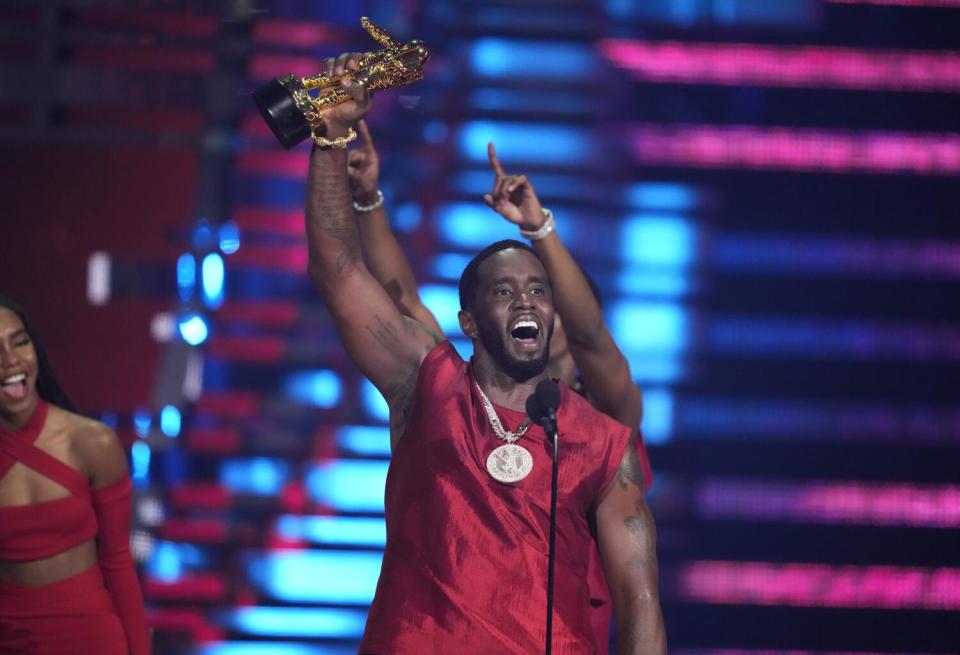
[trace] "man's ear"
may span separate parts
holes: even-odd
[[[460,310],[458,313],[458,318],[461,329],[465,336],[475,341],[478,337],[478,331],[473,314],[467,310]]]

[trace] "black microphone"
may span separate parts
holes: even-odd
[[[559,408],[561,403],[561,394],[558,385],[551,379],[547,378],[538,383],[534,393],[538,400],[541,407],[552,422],[555,423],[556,419],[556,412]]]
[[[561,394],[558,385],[552,380],[548,378],[538,383],[534,392],[526,401],[526,411],[531,420],[542,425],[553,446],[548,557],[546,624],[546,634],[545,651],[546,655],[552,655],[552,627],[556,525],[558,485],[559,446],[556,414],[561,402]]]

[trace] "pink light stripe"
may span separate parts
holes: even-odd
[[[277,19],[260,19],[253,25],[252,39],[254,43],[268,45],[279,45],[287,47],[311,48],[324,45],[344,43],[347,35],[343,29],[335,26],[318,23]]]
[[[647,164],[715,168],[734,168],[832,172],[836,173],[865,172],[880,174],[898,174],[955,175],[960,173],[960,134],[925,134],[886,132],[863,132],[772,127],[701,125],[681,125],[671,126],[643,124],[632,128],[632,152],[636,161]]]
[[[698,513],[708,518],[801,522],[805,523],[924,527],[935,528],[960,528],[960,487],[901,484],[870,484],[855,482],[827,482],[787,483],[775,481],[712,479],[701,484],[695,497]]]
[[[960,610],[960,569],[808,564],[791,563],[781,564],[761,562],[697,561],[683,566],[678,579],[680,594],[688,600],[706,603],[814,607],[948,610]]]
[[[922,654],[898,653],[844,652],[830,651],[782,650],[761,650],[739,649],[678,649],[670,651],[675,655],[924,655]]]
[[[322,69],[322,60],[316,57],[285,55],[268,55],[262,54],[253,56],[249,64],[249,75],[253,80],[262,81],[280,77],[290,74],[301,76],[308,76],[318,74]]]
[[[634,77],[643,81],[693,84],[750,85],[804,88],[840,88],[862,90],[883,90],[960,92],[960,54],[952,52],[869,50],[816,46],[780,46],[718,43],[650,42],[625,39],[602,39],[598,44],[600,51],[616,66],[629,70]]]
[[[835,4],[868,5],[881,5],[892,6],[915,7],[960,7],[960,0],[827,0],[827,2]]]

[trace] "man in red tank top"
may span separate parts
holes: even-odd
[[[309,272],[335,320],[342,342],[353,360],[383,394],[390,407],[391,440],[394,452],[386,487],[387,544],[380,579],[360,651],[364,653],[531,653],[544,649],[549,511],[552,449],[540,427],[529,423],[522,409],[539,381],[544,380],[555,311],[547,272],[533,250],[518,242],[500,242],[483,251],[468,266],[461,280],[460,326],[474,344],[474,356],[468,365],[442,337],[400,312],[362,262],[347,177],[345,141],[351,139],[354,124],[371,108],[365,89],[346,80],[342,87],[351,99],[325,113],[326,140],[311,153],[307,202]],[[596,516],[600,553],[617,616],[617,653],[666,653],[666,644],[659,604],[654,524],[643,497],[642,474],[629,429],[593,409],[564,386],[557,418],[561,447],[552,643],[556,653],[593,653],[586,568],[591,544],[587,516]],[[357,69],[357,55],[344,55],[325,64],[328,75]]]

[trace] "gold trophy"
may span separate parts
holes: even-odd
[[[413,40],[405,44],[400,43],[366,17],[361,17],[361,27],[385,49],[363,54],[359,61],[359,71],[346,71],[340,76],[319,74],[307,77],[297,77],[291,74],[266,84],[253,93],[253,98],[270,129],[284,147],[289,149],[310,136],[315,142],[325,134],[321,114],[325,110],[350,98],[340,86],[340,78],[345,77],[365,86],[372,93],[378,90],[403,86],[424,78],[422,67],[429,57],[429,51],[421,41]]]

